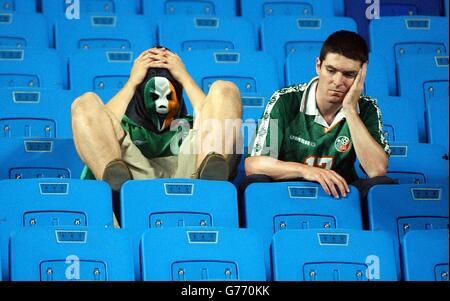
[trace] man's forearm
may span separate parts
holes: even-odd
[[[106,106],[117,118],[120,121],[123,117],[130,102],[133,97],[137,87],[137,85],[129,81],[128,81],[122,89],[113,97],[109,100]]]
[[[200,111],[204,103],[206,96],[205,94],[195,82],[190,75],[186,75],[182,81],[181,83],[191,103],[194,110],[198,112]]]
[[[345,111],[346,114],[346,118],[350,131],[357,158],[369,177],[382,176],[386,174],[388,158],[383,149],[370,134],[358,114],[355,110]]]
[[[303,164],[295,162],[286,162],[275,159],[271,157],[262,156],[248,157],[245,162],[245,169],[247,175],[258,174],[263,174],[267,175],[276,180],[285,180],[301,178],[303,177],[303,170],[308,167]]]

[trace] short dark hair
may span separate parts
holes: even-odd
[[[334,53],[342,55],[347,58],[362,62],[363,63],[368,62],[368,56],[369,50],[367,44],[364,39],[358,34],[354,32],[344,30],[340,30],[332,34],[327,38],[322,47],[320,54],[320,60],[322,63],[325,59],[328,53]]]

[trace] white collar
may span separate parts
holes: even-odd
[[[316,90],[319,78],[317,76],[312,79],[308,84],[303,95],[301,102],[300,108],[300,112],[304,112],[307,115],[316,116],[314,121],[327,129],[331,129],[333,127],[343,119],[346,118],[342,108],[340,110],[335,117],[330,126],[320,113],[317,107],[316,102]],[[358,114],[360,113],[359,104],[357,104],[357,110]]]

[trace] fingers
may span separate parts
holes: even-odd
[[[324,171],[319,177],[318,181],[324,189],[327,194],[334,197],[334,198],[339,199],[341,194],[345,198],[350,191],[347,183],[343,177],[333,171]]]

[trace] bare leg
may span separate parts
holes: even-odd
[[[197,168],[200,166],[204,158],[212,151],[224,155],[226,160],[232,154],[236,153],[235,147],[237,142],[241,141],[242,109],[241,97],[238,89],[233,83],[225,81],[215,81],[211,87],[201,111],[198,113],[194,123],[194,129],[198,131],[197,149],[201,151],[197,156]]]
[[[95,93],[85,93],[74,101],[71,108],[73,136],[77,151],[83,161],[91,170],[97,179],[101,179],[106,165],[113,160],[122,158],[121,148],[119,143],[125,136],[125,132],[121,127],[120,123],[106,107]]]

